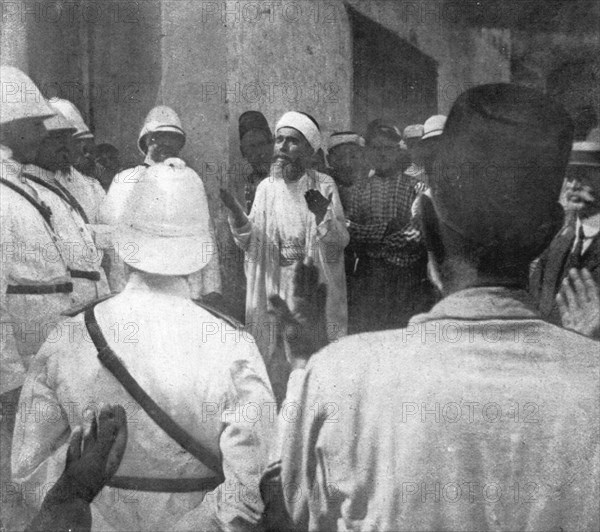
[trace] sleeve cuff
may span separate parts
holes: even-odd
[[[228,220],[232,233],[238,236],[242,237],[250,234],[252,226],[251,222],[249,221],[241,227],[235,227],[233,217],[230,215],[228,215]]]

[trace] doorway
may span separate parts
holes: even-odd
[[[402,129],[409,124],[422,123],[430,116],[437,113],[437,63],[410,43],[402,39],[395,33],[363,15],[351,7],[347,6],[350,19],[353,42],[353,75],[354,81],[353,108],[353,128],[359,132],[365,132],[368,122],[380,118]]]

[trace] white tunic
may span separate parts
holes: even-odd
[[[74,302],[70,293],[34,294],[7,294],[8,286],[55,285],[72,282],[58,244],[58,237],[37,210],[24,197],[2,184],[0,199],[2,262],[0,269],[0,301],[2,333],[0,381],[0,393],[4,393],[21,386],[30,361],[49,334],[56,334],[57,324],[61,318],[61,313],[69,309]],[[0,176],[23,189],[30,195],[39,200],[34,189],[30,187],[22,177],[22,166],[13,159],[11,151],[2,146],[0,150]]]
[[[69,190],[81,205],[86,213],[91,224],[98,223],[98,210],[106,194],[100,183],[94,178],[83,174],[74,168],[71,168],[69,172],[56,172],[55,177],[59,183]]]
[[[142,387],[177,423],[214,454],[221,456],[225,482],[213,492],[161,493],[104,488],[92,504],[93,530],[171,530],[180,519],[196,530],[249,529],[257,523],[262,511],[258,480],[268,458],[267,446],[273,439],[276,419],[274,401],[263,363],[253,341],[190,301],[186,280],[177,278],[162,286],[149,287],[139,273],[133,272],[124,292],[96,306],[95,315],[108,344]],[[66,443],[74,427],[82,423],[84,410],[90,405],[122,403],[128,415],[128,444],[117,476],[176,478],[210,478],[214,475],[198,460],[186,452],[153,422],[98,359],[96,350],[85,330],[84,318],[80,315],[70,320],[72,333],[42,347],[22,391],[20,406],[23,412],[40,411],[40,416],[17,416],[13,447],[13,478],[31,487],[55,481],[64,467]],[[42,500],[26,490],[39,506]]]
[[[75,208],[54,192],[28,178],[28,183],[35,189],[41,199],[51,208],[54,227],[62,247],[62,254],[71,270],[100,274],[100,280],[96,281],[75,276],[72,277],[73,287],[72,298],[76,307],[81,307],[93,301],[110,293],[105,273],[101,266],[103,254],[96,246],[91,233],[81,216]],[[54,186],[54,173],[33,165],[25,165],[24,170],[25,174],[30,174]]]

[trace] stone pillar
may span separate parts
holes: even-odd
[[[25,6],[23,1],[14,1],[12,2],[2,2],[1,7],[1,13],[2,17],[1,21],[0,44],[0,62],[5,65],[9,65],[14,66],[28,73],[27,38],[27,16],[25,12]]]
[[[229,155],[232,150],[229,140],[230,117],[228,101],[231,97],[227,84],[229,61],[227,50],[228,29],[222,16],[222,2],[198,2],[194,0],[162,0],[161,5],[161,18],[162,28],[161,53],[162,73],[158,102],[173,107],[181,117],[188,139],[181,155],[203,180],[208,197],[211,214],[214,221],[221,266],[222,290],[224,297],[230,302],[238,317],[243,319],[245,303],[244,291],[243,256],[233,242],[227,220],[227,213],[219,198],[219,187],[232,188],[235,184],[230,180]]]

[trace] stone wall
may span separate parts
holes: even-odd
[[[32,4],[41,6],[39,13],[27,13],[31,2],[11,2],[11,13],[3,12],[2,60],[26,69],[48,94],[72,98],[85,115],[100,142],[111,142],[120,149],[124,161],[133,164],[141,159],[137,149],[137,135],[147,111],[156,104],[171,105],[181,116],[188,138],[183,156],[204,180],[217,230],[223,266],[224,288],[227,297],[240,300],[243,290],[242,256],[233,245],[217,190],[223,186],[241,194],[243,179],[248,169],[240,158],[237,119],[244,110],[257,109],[264,113],[272,127],[284,111],[294,109],[310,112],[320,123],[325,134],[352,126],[353,91],[352,34],[347,5],[382,25],[438,63],[438,112],[446,113],[460,92],[477,83],[509,80],[508,31],[475,29],[467,26],[451,12],[440,9],[444,2],[392,2],[388,0],[327,0],[265,0],[158,0],[103,2],[64,3],[47,1]]]

